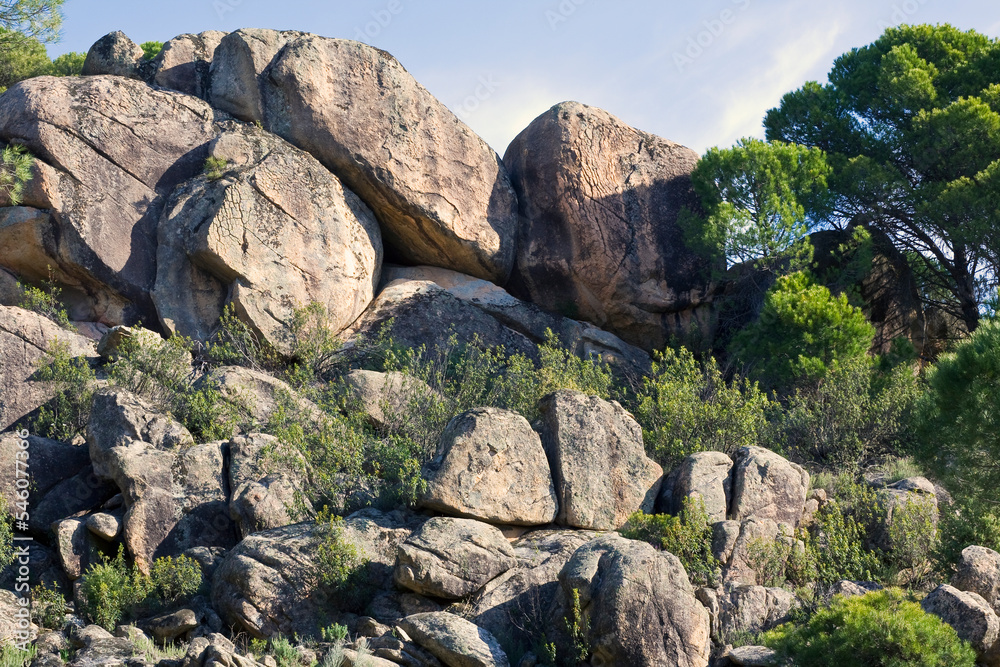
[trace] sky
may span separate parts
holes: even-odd
[[[165,41],[178,34],[249,27],[301,30],[331,37],[356,39],[391,52],[409,72],[502,155],[510,141],[536,117],[558,102],[573,100],[605,109],[633,126],[685,145],[701,153],[711,146],[729,146],[742,136],[763,137],[762,120],[766,110],[779,105],[782,95],[810,80],[823,81],[837,56],[873,41],[889,26],[904,23],[947,23],[1000,38],[1000,4],[979,0],[862,0],[807,2],[800,0],[713,0],[705,3],[658,0],[196,0],[138,3],[133,0],[65,0],[62,39],[48,47],[50,56],[87,49],[105,33],[121,29],[136,42]]]

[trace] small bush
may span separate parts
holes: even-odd
[[[141,44],[140,47],[143,52],[143,58],[146,60],[152,60],[159,54],[165,43],[158,41],[148,41]]]
[[[0,570],[13,563],[16,558],[13,539],[14,535],[13,526],[14,518],[11,514],[6,498],[0,497]]]
[[[244,322],[237,317],[234,307],[230,304],[225,307],[217,327],[207,344],[206,355],[211,362],[224,365],[240,365],[259,371],[276,370],[280,364],[277,353],[265,343],[261,341],[254,331]]]
[[[12,644],[4,641],[0,646],[0,667],[27,667],[32,664],[37,653],[37,647],[32,643],[25,651]]]
[[[343,528],[343,520],[323,511],[317,519],[317,525],[320,529],[320,542],[317,548],[315,561],[319,582],[329,594],[337,596],[343,609],[353,609],[360,610],[364,608],[371,583],[368,579],[367,562],[354,544],[344,537]]]
[[[846,665],[862,665],[868,667],[973,667],[976,655],[967,643],[959,639],[954,629],[935,616],[924,612],[916,601],[899,589],[888,589],[848,599],[836,598],[828,609],[820,609],[803,625],[786,624],[762,635],[763,643],[776,650],[793,665],[805,667],[842,667]]]
[[[348,636],[348,630],[347,626],[335,623],[321,629],[321,638],[323,642],[333,643],[344,642]]]
[[[62,630],[66,623],[65,615],[69,612],[68,604],[53,582],[51,587],[44,584],[40,584],[34,587],[31,592],[31,608],[32,620],[42,627],[55,630]]]
[[[768,387],[787,391],[791,387],[811,384],[823,378],[838,365],[866,356],[874,337],[875,330],[866,320],[861,310],[851,305],[845,295],[834,297],[826,287],[815,284],[805,272],[780,277],[767,293],[759,319],[734,337],[730,347],[731,354],[754,377]]]
[[[910,365],[904,364],[883,372],[873,360],[863,356],[846,360],[830,368],[824,377],[809,386],[796,388],[792,394],[786,397],[784,409],[775,413],[773,441],[784,443],[786,451],[803,458],[844,467],[854,467],[869,458],[896,454],[908,448],[911,435],[911,417],[913,406],[919,394],[918,380]]]
[[[278,667],[293,667],[300,662],[300,657],[299,653],[290,640],[282,635],[279,635],[270,639],[269,653],[274,657]]]
[[[678,516],[664,515],[647,515],[640,511],[631,515],[626,525],[620,532],[625,538],[645,541],[678,557],[683,565],[693,586],[714,585],[720,574],[720,565],[711,552],[712,530],[702,498],[686,497]]]
[[[170,557],[160,558],[154,561],[151,571],[151,588],[159,599],[166,603],[174,603],[188,599],[196,594],[202,585],[202,573],[200,565],[193,559],[181,554],[176,560]]]
[[[151,335],[136,335],[123,338],[117,352],[117,356],[110,366],[108,375],[114,384],[149,401],[155,408],[172,416],[186,426],[195,438],[204,441],[227,439],[245,419],[239,405],[224,399],[218,388],[204,383],[196,386],[190,349],[193,343],[185,337],[174,336],[164,341]]]
[[[61,302],[61,288],[57,285],[52,276],[52,270],[49,266],[49,278],[39,287],[18,282],[18,286],[21,293],[19,307],[32,311],[49,319],[64,328],[71,330],[72,326],[68,314]]]
[[[932,563],[933,555],[937,549],[938,537],[936,517],[938,508],[932,498],[908,493],[904,502],[896,504],[887,523],[886,550],[883,557],[894,576],[905,575],[907,583],[911,585],[919,584],[930,575],[933,567]]]
[[[43,357],[36,377],[39,381],[52,382],[55,390],[55,395],[50,401],[40,408],[32,424],[32,431],[41,436],[56,440],[69,441],[84,431],[89,421],[96,376],[87,359],[82,357],[71,358],[68,345],[60,341],[51,341],[47,358]]]
[[[227,159],[211,156],[206,159],[203,170],[205,177],[210,181],[218,180],[224,176],[229,167],[229,163]]]
[[[132,613],[136,606],[142,602],[150,592],[150,581],[135,565],[129,565],[125,562],[123,549],[120,548],[116,558],[97,564],[91,565],[82,579],[81,591],[84,602],[83,612],[92,621],[110,632],[114,631],[116,625]]]
[[[677,351],[668,349],[654,360],[651,374],[644,379],[637,396],[636,416],[643,428],[644,441],[650,456],[666,468],[671,468],[688,455],[701,451],[720,451],[732,455],[742,447],[762,444],[761,440],[766,432],[767,414],[772,404],[757,385],[739,378],[727,384],[714,360],[710,357],[700,364],[688,350],[682,347]]]

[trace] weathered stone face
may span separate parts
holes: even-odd
[[[550,463],[559,504],[558,523],[578,528],[601,530],[615,530],[624,525],[629,515],[639,509],[651,514],[660,488],[662,468],[645,455],[640,425],[618,404],[573,391],[561,390],[543,398],[540,404],[542,441]]]
[[[421,506],[448,514],[470,517],[497,524],[518,525],[542,525],[554,521],[558,507],[548,462],[540,439],[525,418],[515,413],[495,408],[480,408],[462,414],[452,420],[442,437],[437,456],[425,465],[424,474],[429,487],[421,502]]]
[[[681,667],[707,667],[710,647],[709,614],[695,596],[683,566],[673,554],[656,550],[648,543],[624,539],[615,533],[597,538],[579,548],[560,573],[560,594],[553,615],[566,613],[571,609],[573,592],[578,595],[581,621],[588,624],[587,638],[592,655],[591,664],[608,665],[677,665]]]
[[[283,353],[291,353],[294,310],[316,303],[324,307],[324,324],[336,333],[355,320],[373,299],[382,261],[381,234],[371,211],[315,159],[275,136],[256,128],[232,125],[210,147],[211,158],[225,162],[217,178],[200,177],[176,190],[160,223],[156,288],[152,294],[165,329],[206,341],[227,302],[260,337]]]
[[[142,82],[115,76],[41,77],[17,83],[0,99],[0,139],[24,145],[39,160],[40,192],[32,192],[33,205],[49,210],[32,221],[12,224],[6,208],[0,226],[0,264],[31,279],[47,278],[46,265],[51,265],[54,279],[78,292],[82,319],[129,325],[143,318],[154,322],[155,314],[149,297],[156,271],[156,230],[164,200],[174,186],[202,170],[209,142],[216,136],[215,113],[204,101],[178,93],[154,89]]]
[[[389,54],[361,43],[288,32],[240,30],[223,39],[212,64],[212,103],[242,120],[262,122],[264,127],[314,155],[337,175],[375,211],[391,251],[411,263],[437,265],[503,283],[511,271],[516,243],[516,199],[506,171],[496,153],[425,89]]]
[[[635,130],[605,111],[574,102],[561,103],[540,116],[512,141],[503,157],[519,200],[520,225],[518,255],[510,286],[514,294],[569,317],[589,321],[646,350],[661,349],[671,334],[690,330],[707,315],[709,292],[706,262],[685,247],[677,218],[682,207],[699,207],[691,186],[690,175],[699,157],[694,151],[659,137]]]

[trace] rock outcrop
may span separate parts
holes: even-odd
[[[362,43],[303,34],[241,29],[223,38],[212,62],[212,104],[244,121],[256,122],[314,155],[374,209],[392,252],[412,263],[442,266],[503,283],[511,271],[516,241],[516,197],[498,155],[423,87],[391,55]]]
[[[0,306],[0,374],[3,378],[3,384],[0,388],[0,430],[5,430],[18,420],[47,402],[54,396],[56,389],[49,383],[32,380],[40,367],[46,363],[57,345],[65,345],[65,352],[71,357],[97,358],[94,343],[85,337],[62,328],[50,320],[38,314],[15,307]]]
[[[690,175],[699,157],[694,151],[659,137],[635,130],[605,111],[574,102],[564,102],[541,115],[514,139],[503,156],[519,199],[520,233],[518,256],[510,287],[515,294],[547,309],[593,323],[646,350],[662,349],[670,335],[691,331],[696,325],[708,329],[707,306],[710,295],[705,276],[708,265],[685,246],[677,218],[683,206],[695,209],[700,205],[691,187]]]
[[[126,508],[123,524],[123,539],[128,551],[145,570],[155,558],[168,555],[176,556],[193,546],[216,546],[228,548],[236,544],[236,533],[228,511],[222,442],[195,445],[191,434],[180,424],[159,414],[145,402],[121,391],[104,391],[95,397],[87,438],[97,476],[114,481],[123,494]]]
[[[0,140],[22,144],[37,157],[38,191],[26,204],[45,211],[26,219],[18,207],[0,210],[0,264],[29,280],[48,279],[47,265],[52,267],[52,277],[63,287],[72,319],[131,324],[139,320],[156,321],[149,294],[155,279],[157,225],[166,197],[176,185],[200,172],[208,155],[207,146],[217,133],[216,113],[205,101],[178,93],[154,89],[142,82],[118,76],[40,77],[15,84],[0,100]]]

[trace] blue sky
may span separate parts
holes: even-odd
[[[809,80],[822,80],[839,54],[872,41],[888,26],[900,23],[947,23],[1000,38],[1000,5],[982,0],[852,0],[844,2],[809,2],[785,0],[715,0],[708,2],[601,0],[351,0],[172,0],[168,3],[124,1],[65,0],[62,41],[49,46],[50,55],[85,50],[102,35],[119,28],[137,42],[167,39],[181,33],[256,27],[302,30],[332,37],[360,39],[394,54],[414,76],[502,154],[511,139],[535,117],[557,102],[571,99],[606,109],[632,125],[702,151],[713,145],[729,146],[741,136],[762,136],[761,123],[765,111],[778,103],[782,95]]]

